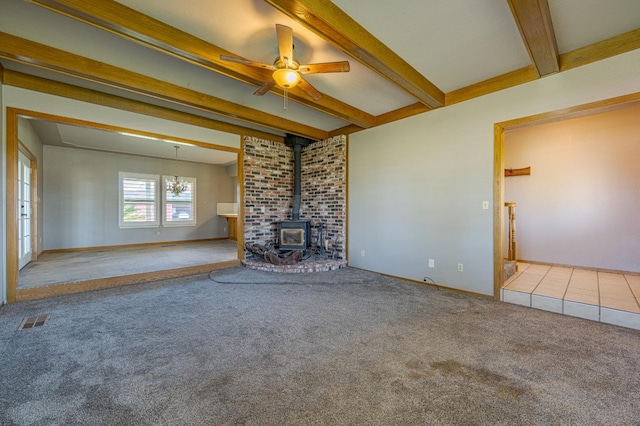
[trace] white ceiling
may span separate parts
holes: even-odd
[[[446,93],[528,66],[532,63],[507,0],[333,0],[334,3],[441,90]],[[122,4],[242,57],[259,62],[272,63],[278,53],[275,24],[283,24],[293,28],[295,53],[301,64],[349,60],[352,71],[345,73],[307,75],[307,80],[322,93],[375,116],[418,103],[415,97],[315,34],[304,26],[261,0],[116,0]],[[23,0],[0,0],[0,31],[132,71],[281,118],[328,132],[347,126],[350,122],[304,105],[289,100],[286,111],[282,96],[270,93],[260,97],[252,95],[255,87],[170,55]],[[564,53],[640,27],[640,0],[547,0],[559,53]],[[32,74],[187,112],[280,135],[284,132],[213,113],[116,88],[55,71],[33,67],[29,61],[18,61],[0,55],[0,61],[6,69]]]

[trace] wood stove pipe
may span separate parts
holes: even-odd
[[[287,134],[285,138],[285,144],[288,146],[293,148],[294,154],[294,192],[292,216],[292,220],[299,220],[300,207],[301,203],[301,155],[303,148],[313,141],[312,140],[293,135]]]

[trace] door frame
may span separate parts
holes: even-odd
[[[618,109],[640,102],[640,92],[630,94],[554,111],[515,119],[494,124],[494,147],[493,198],[493,243],[494,251],[493,255],[494,273],[494,300],[500,300],[500,291],[504,282],[504,240],[505,236],[504,227],[505,216],[504,211],[504,146],[505,132],[511,130],[590,115]]]
[[[6,160],[5,167],[6,173],[5,177],[6,187],[6,251],[5,255],[6,259],[6,297],[8,303],[15,302],[19,268],[19,253],[18,243],[19,233],[17,224],[18,198],[18,154],[19,150],[18,131],[18,112],[11,108],[7,108],[6,115],[6,126],[7,130],[6,141]]]

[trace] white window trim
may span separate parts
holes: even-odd
[[[168,200],[166,186],[166,180],[173,180],[176,176],[170,176],[162,176],[161,183],[163,195],[162,200],[162,208],[161,212],[162,216],[162,225],[165,227],[174,227],[197,226],[197,185],[196,178],[179,176],[179,178],[191,184],[192,186],[192,202],[191,200],[193,216],[191,221],[175,221],[167,220],[165,215],[166,213],[166,205]]]
[[[118,202],[119,210],[119,227],[128,229],[133,228],[148,228],[160,226],[161,205],[160,200],[160,179],[158,175],[126,172],[119,172],[118,189],[119,187],[119,198]],[[156,181],[154,199],[156,215],[154,221],[138,222],[124,222],[124,204],[123,181],[124,178],[139,179],[152,180]]]

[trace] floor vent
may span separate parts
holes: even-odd
[[[26,317],[20,325],[19,330],[28,329],[44,326],[48,319],[48,315],[40,315],[38,316]]]

